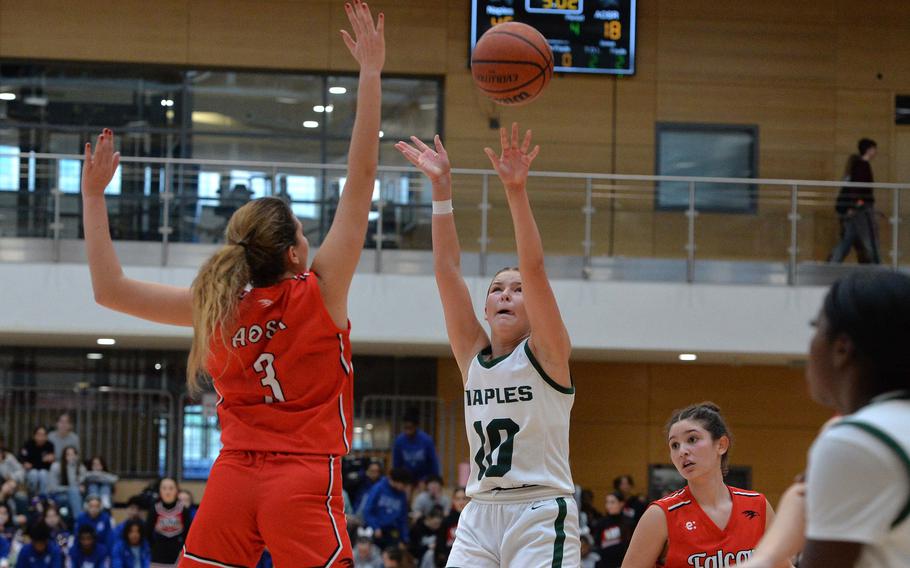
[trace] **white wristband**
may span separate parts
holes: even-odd
[[[449,200],[432,201],[432,215],[442,215],[449,214],[453,213],[452,199],[447,199]]]

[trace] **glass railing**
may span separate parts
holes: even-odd
[[[874,187],[876,196],[875,219],[882,267],[910,269],[910,184],[850,184],[834,181],[709,178],[552,172],[532,172],[528,188],[549,261],[561,265],[561,276],[580,278],[748,282],[795,284],[812,280],[812,275],[843,270],[827,262],[831,251],[839,240],[841,222],[833,206],[841,186]],[[121,248],[140,241],[160,243],[161,251],[150,263],[172,265],[170,250],[188,243],[214,246],[222,241],[227,221],[248,200],[268,195],[285,198],[301,221],[312,246],[318,247],[330,227],[346,175],[346,165],[124,157],[107,194],[112,235]],[[27,240],[31,251],[47,246],[43,259],[61,260],[61,244],[83,238],[79,185],[82,156],[32,153],[0,155],[0,260],[24,259],[23,255],[3,255],[2,249]],[[431,250],[431,193],[428,181],[412,168],[379,167],[365,248],[372,249],[370,264],[377,271],[398,271],[409,251]],[[504,190],[492,170],[455,169],[453,201],[462,248],[479,274],[489,274],[514,253],[515,241]],[[733,188],[729,195],[752,195],[750,202],[732,207],[704,205],[699,194],[717,199],[715,187]],[[658,189],[672,188],[673,206],[663,206],[656,197]],[[855,251],[847,259],[848,267],[856,262]]]

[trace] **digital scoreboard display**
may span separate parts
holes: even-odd
[[[554,54],[554,72],[634,75],[636,0],[472,0],[471,50],[482,34],[495,25],[504,22],[515,21],[527,24],[538,30],[547,40]]]

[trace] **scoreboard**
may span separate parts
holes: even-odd
[[[538,30],[547,40],[554,54],[554,72],[634,75],[636,0],[472,0],[471,50],[483,33],[498,23],[515,21],[527,24]]]

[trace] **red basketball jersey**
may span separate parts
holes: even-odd
[[[657,566],[668,568],[724,568],[745,562],[763,535],[766,522],[766,498],[760,493],[728,487],[732,498],[732,512],[726,527],[722,531],[700,507],[688,487],[655,502],[664,512],[667,520],[668,538],[668,549],[665,562]]]
[[[349,330],[336,327],[325,307],[315,273],[305,273],[268,287],[253,288],[245,293],[240,300],[237,321],[228,332],[226,346],[219,336],[213,337],[207,367],[219,396],[218,411],[224,448],[228,450],[340,455],[350,451],[353,407],[353,372],[350,357]]]

